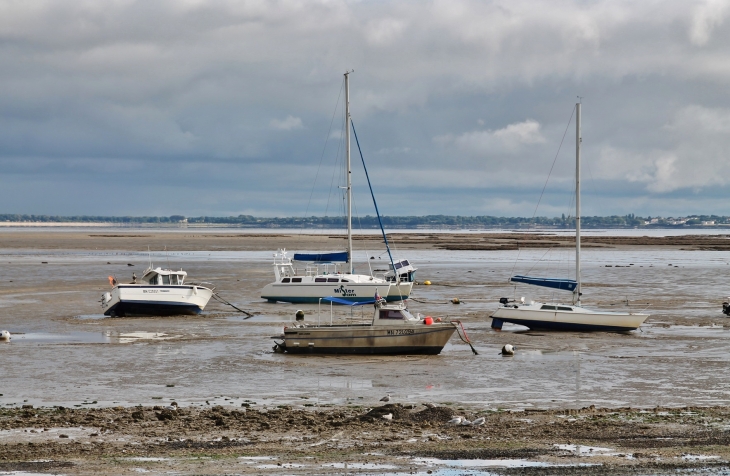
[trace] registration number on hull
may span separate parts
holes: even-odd
[[[409,335],[414,334],[414,330],[412,329],[395,329],[393,330],[387,330],[387,335]]]

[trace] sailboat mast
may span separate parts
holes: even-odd
[[[574,301],[576,305],[580,306],[581,288],[581,275],[580,252],[581,248],[580,235],[581,228],[580,221],[581,217],[580,198],[580,168],[581,146],[582,139],[581,134],[581,102],[576,104],[576,219],[576,281],[577,283],[574,296]]]
[[[353,274],[352,239],[352,194],[351,171],[350,136],[350,121],[351,121],[349,105],[349,75],[349,71],[344,74],[345,82],[345,110],[346,122],[345,126],[346,134],[345,140],[346,144],[347,178],[346,176],[347,204],[347,234],[348,238],[347,251],[348,257],[349,273]]]

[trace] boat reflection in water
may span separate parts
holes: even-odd
[[[279,352],[306,354],[427,354],[434,355],[439,354],[457,328],[455,322],[443,322],[439,319],[410,314],[404,302],[388,303],[383,299],[376,295],[376,299],[366,302],[353,303],[334,297],[324,297],[321,301],[352,306],[367,304],[374,304],[374,310],[371,322],[360,324],[333,324],[332,306],[330,306],[330,324],[320,324],[321,311],[318,316],[318,323],[311,325],[301,324],[291,327],[285,327],[283,334],[272,338],[282,340],[274,345],[274,351]]]

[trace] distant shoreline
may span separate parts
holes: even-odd
[[[305,230],[344,229],[346,225],[345,216],[287,216],[272,217],[247,215],[229,216],[207,216],[187,217],[182,215],[160,216],[46,215],[24,214],[0,214],[0,227],[75,227],[180,228],[282,229]],[[563,215],[554,217],[538,216],[531,217],[435,215],[413,216],[379,216],[366,215],[356,217],[353,223],[357,229],[364,230],[368,229],[379,230],[381,226],[388,230],[459,230],[482,231],[521,230],[572,230],[575,226],[575,217]],[[679,217],[644,217],[629,214],[621,216],[581,216],[581,229],[672,229],[676,230],[699,229],[730,229],[730,216],[704,215],[690,215]]]
[[[244,230],[267,229],[273,232],[297,230],[318,231],[332,231],[340,229],[334,226],[316,225],[289,226],[275,225],[258,225],[223,223],[203,223],[117,222],[84,222],[48,221],[20,222],[0,221],[0,228],[91,228],[152,229],[231,229]],[[547,225],[507,224],[499,226],[476,226],[442,225],[434,224],[432,225],[402,226],[385,226],[388,232],[395,230],[401,232],[408,230],[424,232],[441,231],[469,231],[486,232],[515,231],[526,232],[530,231],[569,232],[575,228]],[[721,230],[730,232],[730,224],[717,224],[713,225],[659,225],[637,226],[581,226],[585,230]],[[378,227],[366,226],[361,230],[378,230]]]

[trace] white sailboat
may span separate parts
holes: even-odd
[[[341,252],[321,253],[295,253],[292,259],[288,257],[285,249],[280,249],[274,256],[274,266],[275,281],[266,285],[262,291],[261,297],[271,302],[314,303],[327,296],[335,296],[350,302],[359,302],[371,300],[378,290],[386,301],[398,301],[407,299],[410,295],[415,277],[415,269],[408,260],[393,260],[384,230],[383,235],[390,259],[390,270],[382,276],[355,274],[353,269],[352,236],[352,198],[350,137],[351,119],[349,107],[349,71],[344,74],[345,88],[345,145],[347,168],[346,178],[347,216],[347,249]],[[292,261],[305,263],[303,269],[296,267]]]
[[[522,325],[532,329],[575,331],[631,331],[640,327],[650,315],[639,312],[610,312],[589,310],[581,306],[581,269],[580,252],[581,248],[580,235],[580,180],[581,132],[581,104],[577,102],[576,107],[576,279],[539,278],[526,276],[512,276],[511,281],[563,290],[572,291],[573,299],[570,305],[555,303],[525,302],[524,299],[517,302],[503,298],[499,299],[501,306],[492,315],[492,328],[501,329],[504,322]]]

